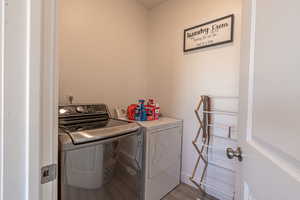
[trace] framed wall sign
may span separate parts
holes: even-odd
[[[223,44],[233,42],[234,24],[234,14],[227,16],[208,22],[188,29],[184,30],[184,52],[186,52],[194,50]]]

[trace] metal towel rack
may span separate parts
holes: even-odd
[[[228,169],[215,163],[211,163],[208,159],[209,149],[214,148],[210,145],[211,141],[211,137],[219,137],[234,140],[236,140],[231,138],[231,131],[229,131],[228,137],[219,136],[212,134],[210,129],[216,125],[211,123],[211,115],[221,115],[234,116],[238,116],[238,112],[227,111],[223,110],[215,110],[211,109],[211,104],[210,99],[239,99],[239,97],[223,96],[202,96],[199,103],[194,111],[200,126],[197,132],[196,136],[192,142],[192,144],[198,153],[198,157],[194,168],[190,180],[200,191],[206,193],[204,186],[222,193],[228,197],[234,198],[234,197],[213,187],[206,184],[204,180],[207,172],[208,166],[210,164],[226,169]],[[197,181],[195,177],[197,169],[200,167],[200,162],[204,162],[204,167],[201,175],[200,180]],[[226,151],[222,147],[221,150]],[[198,141],[201,141],[199,145]]]

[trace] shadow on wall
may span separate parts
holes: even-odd
[[[218,49],[222,49],[228,47],[234,47],[235,43],[234,45],[235,40],[234,42],[220,45],[216,46],[213,46],[205,48],[195,50],[186,52],[182,52],[184,53],[184,56],[192,55],[205,52],[208,51],[216,50]]]

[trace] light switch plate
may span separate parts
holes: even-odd
[[[41,170],[41,184],[45,184],[51,182],[55,180],[57,176],[57,165],[55,164],[51,164],[53,165],[44,166]]]

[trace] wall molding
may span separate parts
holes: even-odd
[[[3,200],[3,162],[4,162],[3,158],[4,146],[3,142],[4,130],[3,125],[4,113],[3,109],[4,95],[3,93],[4,89],[4,66],[3,68],[4,62],[4,28],[5,22],[4,20],[5,10],[4,8],[5,4],[1,2],[0,7],[0,45],[1,43],[0,50],[0,200]]]

